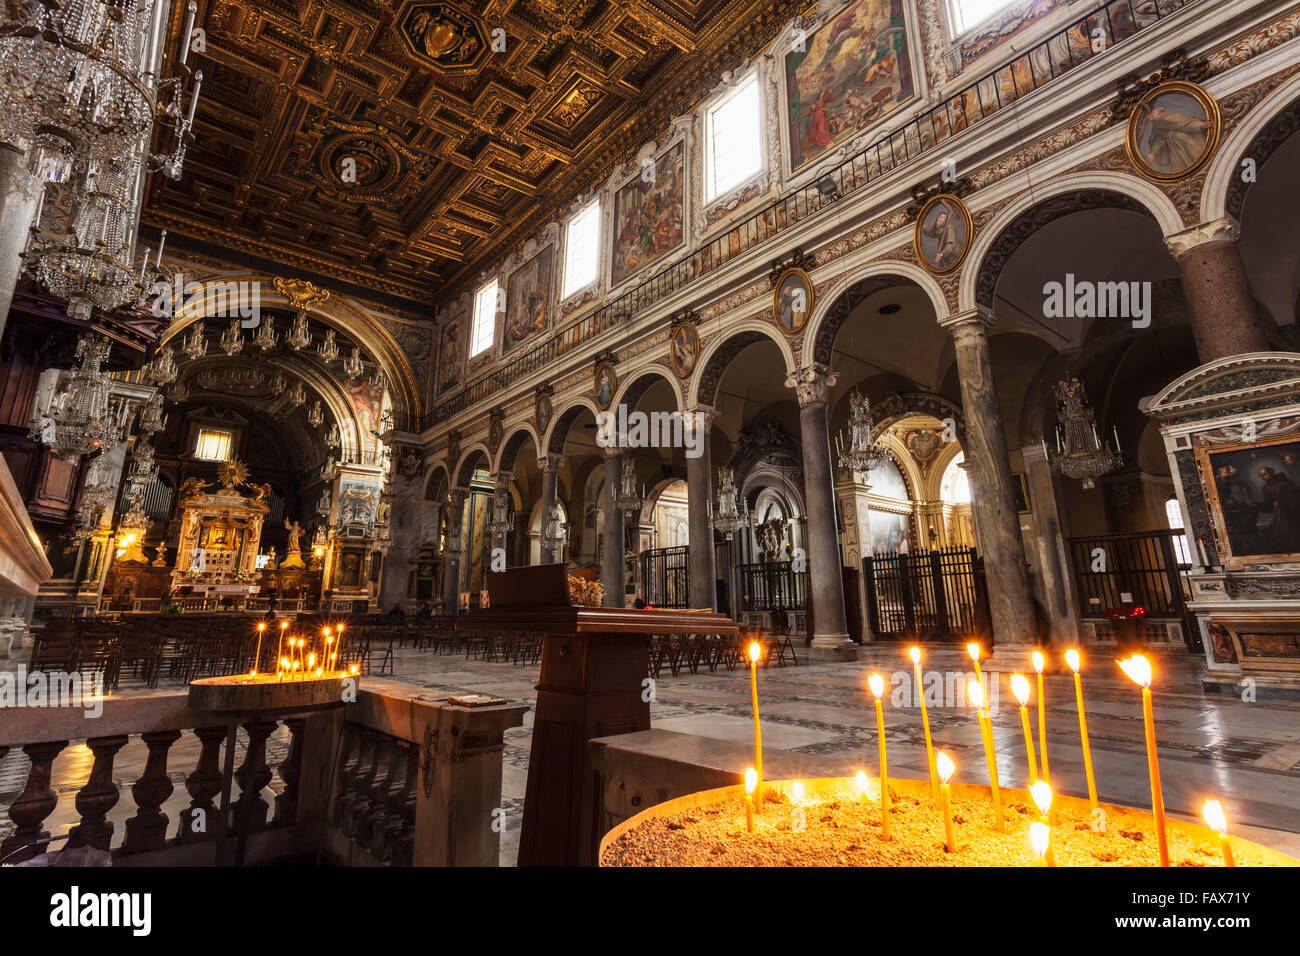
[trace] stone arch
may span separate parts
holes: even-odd
[[[777,345],[786,363],[785,374],[793,372],[796,367],[791,342],[770,323],[760,319],[751,319],[729,327],[725,335],[715,336],[703,349],[687,395],[687,409],[699,406],[712,407],[715,402],[720,381],[730,363],[744,348],[765,338]]]
[[[575,398],[562,412],[557,415],[550,427],[546,441],[546,454],[563,454],[563,449],[570,429],[584,410],[589,411],[594,418],[600,413],[593,399],[584,396]]]
[[[892,393],[883,400],[872,405],[871,411],[876,431],[883,432],[897,422],[912,415],[927,415],[941,422],[949,418],[953,420],[957,442],[965,447],[965,427],[963,410],[961,406],[937,394],[925,392]]]
[[[967,258],[959,289],[959,312],[968,312],[978,307],[991,308],[997,279],[1008,259],[1039,229],[1057,219],[1076,212],[1105,208],[1122,209],[1150,216],[1166,236],[1182,231],[1184,224],[1171,200],[1154,185],[1131,175],[1112,172],[1084,172],[1060,177],[1019,195],[980,229]]]
[[[541,444],[532,425],[527,423],[519,423],[506,441],[502,443],[493,473],[508,471],[513,473],[518,454],[526,442],[531,439],[535,448],[540,450]]]
[[[424,489],[424,500],[429,501],[439,501],[448,491],[450,486],[448,470],[440,464],[432,469]]]
[[[456,477],[455,488],[468,488],[473,475],[478,457],[482,457],[484,464],[491,468],[491,456],[485,444],[481,442],[476,442],[463,452],[461,458],[454,470]]]
[[[1239,220],[1250,185],[1241,176],[1242,161],[1248,158],[1255,161],[1257,169],[1262,166],[1280,144],[1300,129],[1300,74],[1290,78],[1258,103],[1220,144],[1207,171],[1201,199],[1202,220],[1211,223],[1229,214]]]
[[[805,359],[829,365],[836,336],[851,312],[860,302],[879,291],[902,284],[910,284],[919,288],[929,297],[937,319],[946,316],[949,308],[943,291],[934,277],[919,266],[898,260],[884,259],[868,263],[831,287],[815,306],[814,314],[804,335]]]
[[[677,377],[661,365],[647,364],[630,373],[628,381],[622,385],[610,407],[615,410],[619,404],[627,404],[631,410],[648,389],[659,380],[666,382],[672,391],[676,403],[675,410],[681,410],[682,392]]]

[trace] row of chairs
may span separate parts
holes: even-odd
[[[695,675],[702,666],[714,673],[720,666],[729,671],[748,663],[748,645],[756,639],[761,649],[759,661],[766,668],[774,662],[784,668],[787,654],[792,664],[798,666],[798,660],[788,632],[779,632],[755,638],[744,636],[729,636],[714,634],[691,634],[657,635],[652,636],[648,673],[658,680],[666,664],[672,676],[678,676],[684,668]]]

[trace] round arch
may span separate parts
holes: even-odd
[[[547,432],[546,441],[547,454],[562,454],[570,429],[584,410],[590,412],[594,420],[600,412],[593,399],[583,396],[574,398],[555,418]]]
[[[814,361],[829,365],[836,336],[849,315],[857,304],[876,292],[902,284],[915,285],[926,294],[935,310],[936,319],[946,316],[948,307],[943,291],[933,276],[917,265],[894,259],[883,259],[869,262],[829,288],[815,305],[813,316],[804,335],[804,355]]]
[[[518,453],[530,439],[540,455],[541,444],[533,426],[529,423],[521,423],[516,425],[508,438],[502,443],[493,472],[508,471],[513,473]]]
[[[729,326],[726,334],[714,336],[702,352],[687,395],[686,408],[713,407],[721,379],[731,361],[747,346],[766,339],[775,344],[780,351],[785,363],[785,374],[790,374],[796,369],[791,342],[769,322],[755,318]]]
[[[1239,218],[1249,185],[1241,176],[1242,161],[1248,158],[1255,161],[1257,168],[1263,164],[1283,140],[1300,129],[1300,74],[1287,80],[1258,103],[1220,144],[1208,168],[1201,198],[1202,222],[1212,222],[1230,215]]]
[[[473,476],[475,461],[481,456],[486,466],[491,467],[491,456],[485,444],[481,442],[475,442],[464,451],[452,472],[456,477],[455,488],[468,488]]]
[[[1186,228],[1173,202],[1153,184],[1127,174],[1101,171],[1090,171],[1060,177],[1019,195],[980,230],[969,253],[960,279],[958,312],[965,313],[980,307],[991,308],[997,279],[1003,265],[1033,233],[1050,222],[1075,212],[1105,208],[1123,209],[1151,216],[1166,237]]]
[[[438,464],[432,469],[424,488],[424,500],[429,501],[439,501],[449,490],[450,485],[449,474],[445,466]]]
[[[609,408],[613,409],[622,404],[629,404],[629,411],[636,404],[648,389],[658,381],[666,382],[671,390],[675,401],[674,410],[682,410],[682,394],[678,378],[661,365],[647,363],[627,373],[627,380],[620,388]]]

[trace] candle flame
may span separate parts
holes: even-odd
[[[330,632],[330,628],[328,627],[324,627],[323,630],[323,635],[327,637],[329,636]]]
[[[1226,834],[1227,828],[1226,818],[1222,806],[1218,800],[1208,800],[1203,807],[1202,815],[1209,827],[1222,835]]]
[[[749,644],[748,649],[748,655],[751,661],[756,664],[761,654],[761,648],[758,642],[754,641]]]
[[[796,804],[802,802],[805,794],[803,785],[801,781],[796,781],[792,786],[792,799]]]
[[[870,689],[874,696],[878,699],[882,696],[884,685],[882,676],[878,673],[874,673],[869,676],[868,682]]]
[[[969,655],[974,661],[978,662],[980,655],[980,647],[978,643],[973,642],[966,644],[966,649]]]
[[[1021,707],[1027,706],[1030,694],[1030,687],[1027,678],[1023,675],[1018,673],[1011,676],[1011,688]]]
[[[1065,660],[1075,674],[1079,672],[1081,662],[1079,652],[1075,649],[1071,648],[1065,652]]]
[[[866,794],[868,785],[867,780],[868,779],[864,771],[860,770],[855,774],[855,780],[859,793],[864,795]]]
[[[1053,799],[1053,794],[1049,783],[1040,779],[1030,787],[1030,792],[1033,799],[1041,814],[1046,816],[1050,810]]]
[[[1042,674],[1044,671],[1045,662],[1044,655],[1038,651],[1034,651],[1032,654],[1032,660],[1034,668],[1038,674]]]
[[[1118,662],[1120,667],[1129,678],[1144,688],[1150,688],[1152,679],[1152,672],[1150,664],[1146,657],[1139,655],[1134,655],[1128,659]]]
[[[941,781],[946,784],[949,778],[955,769],[955,764],[946,753],[941,751],[936,755],[936,768]]]
[[[967,690],[967,695],[970,699],[977,710],[982,710],[984,706],[984,691],[982,686],[979,681],[968,681]]]
[[[280,625],[282,631],[287,628],[288,624],[288,621],[282,621],[281,620]]]
[[[756,788],[758,780],[757,771],[752,767],[745,770],[744,780],[744,784],[747,795],[752,795]]]
[[[909,649],[908,653],[914,664],[919,664],[921,655],[919,647],[914,646]]]
[[[265,622],[261,622],[258,626],[259,633],[264,632],[266,626]]]
[[[1030,837],[1034,853],[1040,859],[1044,858],[1048,848],[1050,837],[1050,830],[1047,824],[1036,822],[1030,824]]]

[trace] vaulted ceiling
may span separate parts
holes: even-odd
[[[189,59],[205,76],[192,142],[180,182],[153,176],[144,215],[145,224],[202,243],[424,304],[467,280],[533,234],[564,205],[630,157],[671,118],[688,110],[718,82],[721,73],[763,47],[808,0],[463,0],[457,3],[396,0],[339,3],[322,0],[200,0],[196,25],[203,29],[205,49]],[[174,2],[170,32],[180,34],[185,3]]]

